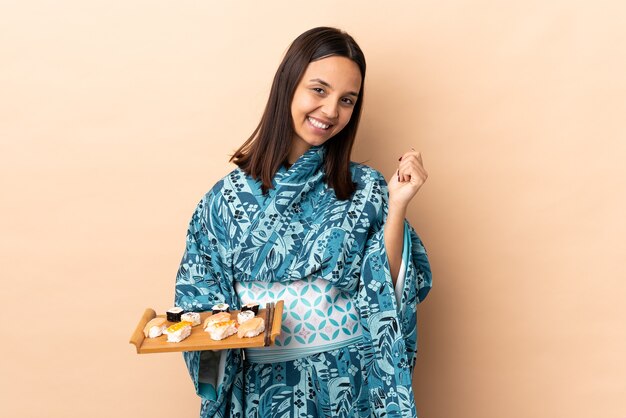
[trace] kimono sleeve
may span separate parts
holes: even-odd
[[[230,298],[232,278],[231,269],[228,264],[229,253],[226,246],[227,240],[226,234],[219,218],[219,199],[211,192],[204,196],[197,206],[190,221],[186,237],[186,247],[176,276],[175,297],[175,304],[187,311],[203,311],[210,310],[214,304],[222,302],[230,303],[224,299]]]
[[[417,345],[417,304],[424,300],[432,286],[432,277],[430,267],[424,246],[413,228],[405,221],[403,241],[402,266],[394,288],[384,241],[384,226],[387,218],[388,198],[388,189],[383,177],[378,173],[373,178],[374,185],[370,199],[377,204],[376,221],[372,224],[365,248],[361,270],[361,278],[359,290],[359,307],[366,346],[364,354],[370,392],[370,398],[375,416],[400,417],[415,416],[415,407],[412,386],[412,374],[416,357]]]
[[[425,299],[432,287],[432,274],[425,247],[422,241],[414,229],[407,220],[404,220],[403,247],[401,265],[395,285],[396,305],[397,310],[400,315],[415,313],[415,306]],[[376,220],[370,231],[367,247],[370,251],[366,255],[378,257],[377,261],[383,268],[381,274],[387,279],[391,279],[387,255],[384,243],[384,227],[388,212],[388,189],[386,181],[380,173],[376,173],[375,180],[378,184],[375,190],[379,190],[381,202],[376,216]]]
[[[187,233],[185,250],[176,276],[175,295],[175,304],[187,311],[203,311],[210,310],[214,304],[222,302],[233,305],[232,270],[229,261],[228,241],[220,214],[221,209],[219,197],[210,191],[198,204],[192,216]],[[201,417],[218,417],[225,416],[228,409],[233,408],[232,398],[240,398],[238,390],[241,386],[241,355],[239,350],[225,350],[220,352],[202,351],[184,352],[183,356],[197,394],[201,397]]]

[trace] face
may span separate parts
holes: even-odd
[[[291,106],[291,112],[293,120],[295,133],[292,148],[303,152],[311,146],[321,145],[338,133],[348,124],[357,101],[361,86],[361,75],[358,65],[347,57],[331,56],[310,63],[295,91]]]

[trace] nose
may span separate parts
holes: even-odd
[[[337,101],[333,98],[332,97],[328,97],[324,102],[322,106],[321,110],[324,115],[330,119],[336,119],[338,116],[338,105]]]

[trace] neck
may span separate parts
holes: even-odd
[[[289,164],[291,165],[297,161],[299,157],[303,155],[310,147],[310,145],[300,138],[296,136],[293,140],[291,148],[289,153],[288,160]]]

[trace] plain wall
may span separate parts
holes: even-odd
[[[625,296],[626,130],[626,6],[620,1],[369,1],[265,2],[169,1],[3,1],[0,5],[0,240],[2,328],[0,388],[0,414],[4,417],[196,417],[200,406],[180,354],[137,355],[127,341],[146,306],[162,312],[172,305],[175,274],[183,251],[187,223],[199,198],[230,169],[228,156],[251,133],[260,118],[275,69],[290,41],[313,26],[328,25],[344,28],[360,42],[368,61],[364,115],[353,159],[366,162],[390,177],[402,152],[414,147],[422,152],[429,179],[411,205],[408,217],[427,245],[434,275],[434,289],[419,310],[419,353],[414,382],[418,409],[423,418],[626,417],[626,311]]]

